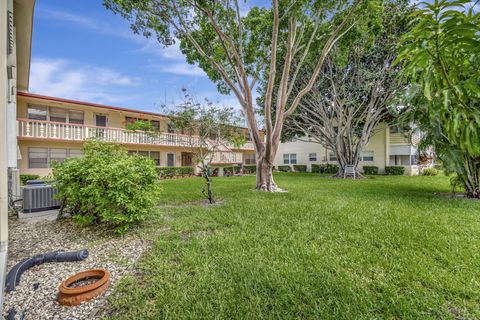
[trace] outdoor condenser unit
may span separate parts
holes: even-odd
[[[51,210],[60,208],[60,202],[53,197],[59,192],[51,185],[44,183],[35,182],[31,181],[34,183],[27,183],[27,185],[23,187],[23,213],[30,213]]]

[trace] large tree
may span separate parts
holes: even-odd
[[[480,32],[480,12],[474,12],[474,1],[458,1],[436,0],[432,3],[421,3],[415,15],[415,19],[412,30],[405,36],[398,60],[403,67],[403,75],[410,85],[405,94],[405,114],[408,120],[415,119],[426,134],[425,139],[434,146],[437,155],[448,169],[457,173],[465,188],[467,197],[480,198]]]
[[[352,17],[361,0],[354,1],[314,0],[272,0],[270,7],[253,7],[243,16],[239,0],[104,0],[105,6],[131,21],[133,30],[146,36],[155,35],[160,43],[167,46],[180,40],[180,47],[189,63],[197,63],[217,86],[221,93],[234,93],[241,106],[256,150],[257,172],[256,189],[275,192],[278,188],[272,177],[273,161],[279,145],[285,118],[293,114],[306,94],[311,90],[332,47],[349,29],[352,24]],[[258,123],[253,93],[259,80],[266,82],[262,110],[264,117],[264,128]],[[312,68],[302,88],[294,93],[293,88],[298,85],[299,75],[304,74],[304,68]],[[312,67],[304,62],[315,55],[315,62]]]
[[[347,166],[353,166],[355,177],[362,178],[358,168],[364,148],[375,133],[382,128],[378,126],[380,122],[390,120],[389,107],[395,94],[403,85],[397,81],[398,66],[393,65],[397,53],[397,49],[401,36],[405,34],[408,29],[409,15],[413,10],[408,1],[404,0],[391,0],[384,3],[383,14],[378,18],[380,27],[372,36],[371,31],[359,34],[353,42],[349,39],[345,39],[336,46],[322,69],[321,75],[310,92],[303,99],[297,111],[286,123],[288,133],[298,135],[297,139],[301,140],[305,137],[324,146],[335,154],[339,165],[338,177],[345,177],[345,170]]]

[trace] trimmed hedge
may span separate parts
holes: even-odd
[[[190,166],[185,166],[181,167],[157,167],[157,171],[160,177],[160,178],[165,179],[177,177],[183,177],[190,176],[194,175],[194,168]]]
[[[316,164],[312,164],[311,167],[311,172],[314,173],[320,173],[320,165]]]
[[[292,171],[290,166],[288,165],[280,165],[282,166],[278,166],[278,170],[281,172],[288,172]]]
[[[405,172],[405,168],[402,166],[386,166],[385,169],[385,174],[388,175],[403,175]]]
[[[367,175],[377,175],[378,173],[378,169],[380,169],[376,166],[363,166],[363,173]]]
[[[293,168],[295,172],[306,172],[307,170],[307,166],[305,165],[293,165]]]
[[[224,173],[227,174],[237,174],[241,172],[241,166],[235,166],[231,167],[225,167],[224,169]]]
[[[256,171],[256,165],[247,165],[243,166],[244,173],[255,173]]]
[[[319,173],[336,174],[339,170],[339,166],[335,164],[325,163],[327,164],[320,164],[319,167]]]
[[[439,171],[437,169],[433,168],[424,168],[421,173],[422,176],[434,176],[438,175]]]
[[[20,176],[20,180],[22,185],[25,185],[28,180],[36,180],[40,179],[40,177],[39,175],[31,174],[21,174]]]

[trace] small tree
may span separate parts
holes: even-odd
[[[123,233],[134,223],[143,220],[152,209],[156,202],[159,190],[158,177],[153,161],[144,157],[136,155],[128,155],[127,151],[120,145],[101,141],[89,140],[83,146],[84,157],[68,159],[62,163],[55,163],[53,169],[53,182],[58,191],[58,198],[62,200],[77,221],[83,224],[104,224],[111,227],[118,233]]]
[[[405,114],[407,121],[415,120],[425,134],[425,144],[431,144],[447,170],[456,172],[465,187],[467,197],[480,198],[480,25],[480,12],[475,12],[473,7],[465,7],[470,1],[436,1],[432,3],[421,3],[420,7],[415,13],[415,19],[412,30],[404,37],[398,60],[403,68],[403,76],[410,84],[404,96]]]
[[[235,125],[238,120],[233,109],[229,107],[217,107],[207,100],[205,104],[199,103],[183,89],[185,97],[185,101],[170,112],[170,120],[174,125],[176,129],[181,131],[188,136],[187,141],[189,147],[187,150],[193,154],[193,160],[200,172],[201,176],[206,180],[202,192],[210,204],[216,203],[212,189],[212,168],[211,164],[217,160],[221,159],[224,152],[232,154],[231,147],[238,147],[245,143],[246,140],[241,129]]]
[[[104,0],[105,6],[131,21],[133,31],[148,36],[155,35],[159,42],[167,46],[179,41],[181,50],[189,63],[197,63],[217,86],[221,93],[233,93],[241,105],[255,149],[257,166],[256,189],[273,192],[278,190],[272,174],[273,163],[280,141],[285,119],[294,113],[305,95],[310,91],[319,75],[324,62],[329,52],[336,42],[350,30],[353,13],[362,1],[367,10],[371,9],[370,2],[375,6],[375,1],[364,1],[272,0],[270,7],[252,6],[247,15],[242,15],[239,0],[204,1],[200,0]],[[265,123],[264,127],[258,123],[255,103],[253,94],[257,88],[258,81],[265,83],[262,111]],[[308,57],[315,57],[314,66],[303,87],[294,94],[292,87],[297,86],[305,68],[311,68],[306,63]]]
[[[364,177],[359,173],[358,165],[363,151],[372,136],[380,129],[378,125],[380,121],[385,120],[389,110],[388,106],[400,86],[396,78],[399,68],[392,65],[396,55],[396,48],[402,35],[406,32],[411,8],[407,1],[395,0],[386,2],[383,14],[381,18],[381,28],[371,41],[369,34],[364,34],[353,41],[349,40],[336,47],[332,53],[333,58],[327,59],[321,75],[313,88],[302,101],[294,117],[287,121],[287,126],[290,130],[289,134],[297,134],[311,138],[316,142],[335,153],[339,167],[336,177],[343,177],[347,165],[353,166],[358,178]]]

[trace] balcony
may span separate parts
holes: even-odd
[[[103,141],[127,144],[156,145],[161,146],[190,147],[195,147],[200,145],[199,138],[191,136],[173,133],[148,133],[136,131],[136,132],[120,128],[91,126],[78,124],[65,123],[25,119],[17,119],[17,135],[19,139],[35,139],[61,141],[83,141],[89,138],[95,138]],[[241,150],[254,150],[253,143],[249,142],[239,148]]]
[[[135,132],[120,128],[90,126],[77,124],[63,123],[44,121],[25,119],[17,119],[17,135],[19,139],[34,139],[64,141],[83,141],[89,138],[95,138],[103,141],[127,144],[136,144],[165,146],[188,147],[198,146],[200,142],[198,138],[185,135],[170,133],[153,133]]]
[[[223,164],[221,165],[229,164],[241,164],[243,161],[243,154],[240,152],[215,152],[211,163],[213,165]]]

